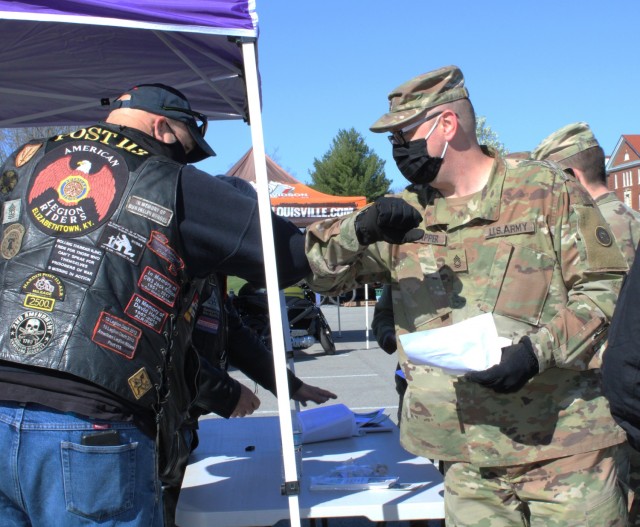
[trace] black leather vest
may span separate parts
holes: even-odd
[[[197,361],[187,353],[199,298],[198,290],[191,283],[183,260],[175,211],[176,192],[181,165],[145,150],[118,128],[95,125],[64,136],[26,145],[5,163],[0,182],[3,220],[0,241],[0,264],[2,287],[0,294],[0,360],[62,371],[89,381],[137,405],[158,410],[170,392],[176,406],[183,407],[193,388],[187,384],[184,368],[197,368]]]

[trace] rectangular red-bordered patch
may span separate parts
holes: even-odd
[[[129,359],[133,358],[139,341],[142,335],[142,330],[126,321],[106,312],[101,312],[93,332],[92,341],[102,347],[115,352]]]
[[[140,289],[157,299],[172,307],[174,306],[180,289],[179,285],[155,269],[147,266],[144,270],[138,282]]]
[[[168,313],[140,295],[134,292],[125,310],[126,314],[133,319],[155,331],[160,334],[168,316]]]

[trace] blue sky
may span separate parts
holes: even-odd
[[[258,46],[263,102],[263,122],[266,153],[300,181],[309,182],[314,159],[324,156],[339,130],[355,128],[376,154],[386,161],[385,170],[394,190],[404,187],[404,180],[395,166],[385,134],[373,134],[367,129],[387,108],[387,94],[399,84],[419,74],[453,63],[461,68],[477,114],[486,116],[487,122],[510,151],[531,149],[550,133],[571,122],[587,121],[607,154],[611,153],[622,134],[640,134],[640,62],[638,58],[640,3],[636,0],[484,0],[461,0],[455,2],[424,0],[255,0],[261,33]],[[219,155],[198,165],[211,174],[225,173],[251,146],[250,128],[242,122],[213,122],[206,138]]]

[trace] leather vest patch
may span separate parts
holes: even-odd
[[[28,294],[31,293],[43,297],[55,299],[63,301],[65,297],[65,287],[63,282],[56,276],[50,273],[45,273],[41,272],[33,274],[27,278],[21,287],[21,291]]]
[[[168,313],[138,294],[134,293],[125,309],[125,313],[134,320],[145,326],[150,328],[160,334],[168,317]]]
[[[106,312],[101,312],[93,332],[92,341],[102,347],[115,352],[129,359],[133,358],[142,334],[141,330],[135,326],[120,318],[112,315]]]
[[[158,271],[148,266],[144,270],[138,282],[139,288],[143,291],[166,304],[173,307],[174,306],[180,289],[179,285]]]
[[[59,237],[76,237],[84,235],[97,229],[109,219],[119,204],[128,181],[128,168],[124,159],[114,151],[90,143],[82,142],[58,147],[45,154],[36,166],[27,191],[27,208],[31,219],[37,228],[47,234]]]
[[[2,223],[4,224],[18,222],[20,218],[21,212],[21,207],[22,203],[20,199],[5,202],[3,206],[3,210]]]
[[[57,239],[48,261],[46,269],[54,273],[77,281],[86,284],[92,284],[97,274],[99,265],[104,255],[103,251],[82,243],[61,239]]]
[[[126,260],[135,265],[139,263],[141,258],[147,241],[145,237],[113,222],[109,222],[105,227],[98,242],[99,247]]]
[[[144,395],[153,387],[150,379],[145,369],[143,367],[128,379],[129,385],[133,394],[136,399],[140,399]]]
[[[32,355],[40,352],[46,347],[53,336],[54,332],[54,323],[52,317],[45,313],[34,311],[28,311],[19,315],[12,323],[10,329],[10,338],[11,346],[18,352],[28,355]]]
[[[18,176],[15,170],[10,169],[3,172],[2,177],[0,180],[0,192],[5,195],[9,193],[14,189],[16,185],[18,180]]]
[[[18,168],[26,164],[34,155],[42,145],[42,142],[37,144],[29,144],[24,146],[21,151],[17,154],[16,158],[15,165]]]
[[[163,234],[157,231],[152,231],[148,242],[147,247],[159,257],[163,259],[168,265],[168,270],[172,275],[177,276],[178,272],[185,268],[184,262],[177,252],[169,245],[169,239]]]
[[[21,224],[15,223],[6,227],[3,233],[2,239],[0,242],[0,253],[4,259],[10,260],[19,253],[25,232],[25,227]]]
[[[137,196],[130,196],[126,205],[126,210],[132,213],[148,219],[165,227],[169,225],[173,216],[173,211],[156,203]]]

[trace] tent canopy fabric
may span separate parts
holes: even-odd
[[[279,216],[286,217],[299,227],[304,227],[318,220],[345,215],[365,206],[367,197],[361,196],[339,196],[329,195],[315,190],[299,181],[285,171],[267,155],[266,160],[270,199],[273,211]],[[253,149],[250,149],[225,175],[238,177],[249,182],[255,186],[255,175],[253,155]]]
[[[32,126],[85,124],[105,119],[108,102],[136,83],[162,82],[183,91],[196,111],[203,113],[211,119],[248,119],[247,101],[242,52],[237,42],[238,38],[257,39],[258,32],[253,0],[67,0],[0,0],[0,27],[3,45],[0,51],[0,128]]]

